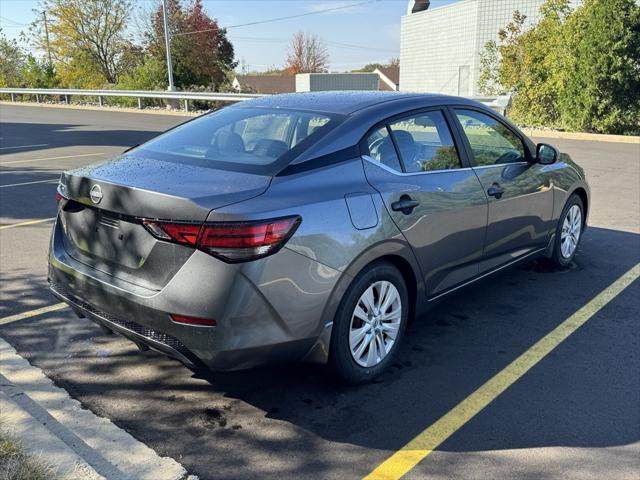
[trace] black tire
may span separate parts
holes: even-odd
[[[576,194],[572,194],[567,201],[559,218],[558,223],[556,228],[554,245],[552,255],[550,261],[553,267],[560,268],[565,268],[569,266],[573,260],[578,250],[584,229],[584,220],[585,218],[584,205],[581,198]],[[579,207],[581,216],[581,226],[580,233],[576,247],[569,256],[564,256],[562,253],[562,241],[561,237],[563,225],[569,211],[575,204]]]
[[[345,383],[354,385],[368,382],[383,372],[391,363],[405,332],[409,309],[409,297],[403,276],[395,266],[388,262],[381,261],[369,265],[358,274],[349,287],[342,300],[334,319],[329,352],[329,365],[336,377]],[[376,366],[364,367],[357,363],[352,355],[349,343],[349,337],[353,313],[363,293],[377,281],[388,281],[396,287],[400,298],[401,312],[400,326],[393,344],[387,354]]]

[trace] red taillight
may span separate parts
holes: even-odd
[[[176,323],[193,325],[204,326],[216,326],[217,324],[216,320],[212,319],[207,319],[176,314],[170,314],[171,319]]]
[[[144,226],[156,237],[166,240],[171,240],[180,243],[195,246],[201,226],[197,224],[179,223],[156,222],[156,221],[143,220]]]
[[[64,202],[68,199],[57,190],[56,189],[55,199],[56,203],[59,208],[63,206],[64,206]]]
[[[278,251],[294,233],[301,220],[298,216],[254,222],[228,222],[197,224],[177,223],[147,220],[143,220],[143,224],[154,236],[158,238],[192,246],[230,262],[246,261],[263,257]]]

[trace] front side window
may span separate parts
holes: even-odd
[[[243,107],[237,108],[230,107],[201,117],[178,127],[144,144],[140,148],[145,154],[163,159],[185,163],[195,163],[210,167],[257,173],[271,174],[272,166],[296,149],[301,151],[307,146],[333,128],[340,122],[336,116],[303,111]]]
[[[439,170],[457,169],[461,166],[459,157],[448,125],[441,110],[422,113],[399,120],[389,125],[405,169],[406,173],[425,172]]]
[[[491,116],[473,110],[455,109],[456,115],[462,127],[471,147],[476,165],[481,166],[521,162],[526,161],[525,149],[522,141],[512,130]]]

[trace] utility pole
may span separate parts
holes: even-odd
[[[167,61],[168,77],[169,82],[168,91],[174,91],[175,87],[173,81],[172,61],[171,57],[170,44],[170,35],[169,30],[168,17],[167,0],[163,0],[163,17],[165,40],[165,44]]]
[[[46,37],[47,52],[48,52],[49,67],[53,66],[52,65],[52,61],[50,43],[49,37],[48,24],[46,15],[46,11],[42,11],[44,22]]]

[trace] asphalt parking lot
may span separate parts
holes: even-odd
[[[29,317],[30,311],[59,303],[46,289],[47,247],[55,211],[55,187],[60,171],[104,160],[186,119],[178,116],[0,105],[0,275],[1,281],[0,336],[88,408],[108,418],[163,455],[171,456],[202,479],[297,478],[347,479],[363,477],[439,419],[640,262],[640,144],[545,139],[570,155],[585,168],[592,190],[591,217],[576,260],[567,270],[551,271],[534,261],[490,278],[447,299],[411,325],[396,363],[375,383],[351,389],[334,384],[317,365],[288,365],[224,374],[195,375],[180,364],[153,352],[139,352],[133,344],[116,336],[107,336],[89,321],[76,318],[67,308]],[[415,466],[404,478],[481,478],[636,479],[640,469],[640,283],[637,279],[558,346]],[[2,319],[23,314],[23,318],[2,325]]]

